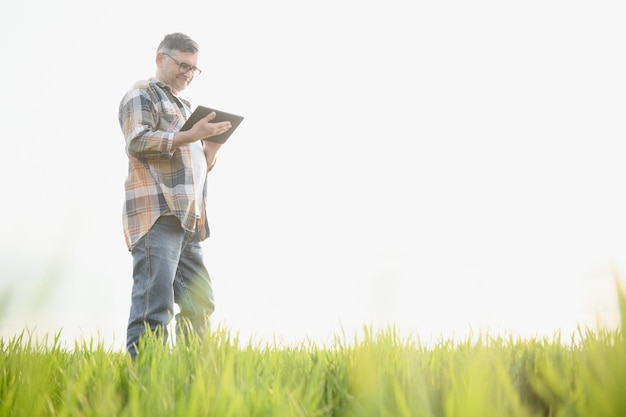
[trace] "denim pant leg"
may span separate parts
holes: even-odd
[[[157,220],[151,229],[132,249],[133,263],[133,283],[131,305],[127,331],[127,349],[134,358],[139,339],[144,333],[147,325],[152,330],[159,330],[165,338],[167,334],[167,325],[173,316],[174,300],[173,284],[176,274],[183,244],[186,235],[176,216],[163,216]]]
[[[176,318],[178,336],[187,337],[190,329],[201,338],[208,329],[208,319],[215,309],[211,280],[203,259],[203,253],[197,233],[188,233],[188,239],[182,251],[174,283],[174,290],[175,302],[180,307],[180,311]]]

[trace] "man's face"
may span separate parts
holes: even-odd
[[[192,80],[194,75],[194,69],[197,69],[198,54],[186,52],[174,51],[171,53],[157,53],[157,78],[171,87],[174,93],[178,93],[186,88]]]

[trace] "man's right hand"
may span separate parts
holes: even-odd
[[[216,112],[211,112],[205,117],[196,122],[191,129],[181,132],[177,132],[174,137],[172,152],[178,147],[206,138],[223,134],[231,128],[231,122],[227,121],[213,123],[209,122],[216,117]]]

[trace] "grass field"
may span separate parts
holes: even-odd
[[[497,417],[534,416],[626,416],[626,341],[621,329],[593,331],[583,329],[564,340],[557,334],[553,338],[524,339],[507,336],[478,335],[456,342],[443,340],[429,348],[413,338],[404,338],[392,327],[378,330],[365,326],[361,335],[338,335],[329,347],[305,343],[296,347],[281,347],[269,344],[242,343],[226,329],[216,328],[203,340],[175,346],[164,344],[154,337],[147,337],[137,360],[133,363],[124,352],[114,352],[95,342],[77,344],[70,349],[60,346],[60,334],[36,342],[25,332],[8,340],[1,339],[0,416],[169,416],[260,416],[377,416],[493,416]],[[626,322],[626,296],[619,292],[622,324]]]

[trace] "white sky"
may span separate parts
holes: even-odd
[[[64,339],[96,338],[116,347],[124,345],[131,284],[131,258],[123,243],[121,212],[127,163],[117,117],[118,100],[134,81],[154,75],[154,52],[165,33],[184,31],[200,43],[202,75],[182,94],[193,102],[244,115],[245,121],[220,152],[218,165],[210,176],[209,217],[213,235],[204,245],[218,305],[213,319],[244,338],[325,341],[342,331],[359,332],[363,325],[394,323],[406,336],[412,331],[425,341],[483,330],[530,335],[572,334],[577,326],[618,326],[616,282],[626,270],[626,212],[624,140],[626,100],[626,8],[621,1],[333,1],[112,2],[94,7],[90,2],[33,0],[16,3],[0,16],[1,73],[4,84],[0,120],[5,141],[0,175],[3,180],[0,225],[0,335],[14,335],[26,326],[41,333],[62,331]]]

